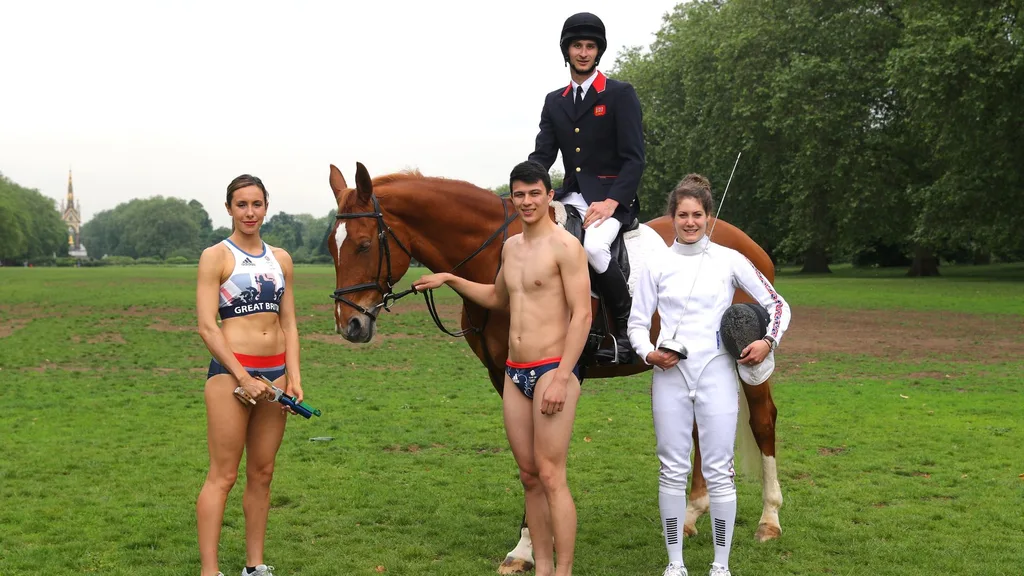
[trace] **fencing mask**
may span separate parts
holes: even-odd
[[[734,359],[738,360],[743,349],[751,343],[761,339],[766,335],[770,318],[768,312],[760,305],[749,303],[731,305],[723,315],[720,328],[720,333],[724,347]],[[774,370],[774,352],[772,350],[761,363],[753,365],[747,365],[736,363],[741,380],[750,385],[760,385],[768,379]]]

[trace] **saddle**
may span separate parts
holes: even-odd
[[[637,230],[639,226],[639,220],[635,218],[629,225],[621,227],[619,232],[612,244],[610,250],[612,259],[617,262],[625,277],[630,278],[629,254],[625,246],[624,237],[626,233]],[[582,243],[586,232],[583,228],[583,218],[575,207],[565,205],[566,218],[564,228]]]
[[[601,293],[598,289],[594,270],[590,269],[592,292],[596,310],[593,316],[592,324],[581,359],[581,365],[584,369],[590,366],[611,364],[615,362],[614,358],[605,356],[601,346],[613,331],[610,315]],[[629,255],[625,240],[626,234],[639,229],[639,220],[634,218],[632,222],[622,227],[610,247],[611,258],[617,263],[627,279],[631,277]],[[562,205],[565,211],[564,228],[582,243],[584,239],[583,217],[574,206]],[[556,208],[556,223],[560,220],[557,206]],[[640,359],[634,358],[632,364],[641,363]]]

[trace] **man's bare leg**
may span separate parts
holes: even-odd
[[[534,457],[534,432],[533,401],[525,396],[506,375],[505,379],[503,399],[503,414],[506,433],[520,472],[520,477],[525,493],[527,520],[533,542],[533,550],[536,576],[552,576],[554,572],[554,557],[550,515],[545,494]]]
[[[554,537],[554,546],[558,558],[556,576],[571,576],[577,525],[576,507],[567,484],[566,469],[567,454],[572,433],[576,408],[580,392],[580,384],[574,375],[569,376],[563,410],[552,415],[541,414],[542,396],[556,373],[553,369],[542,376],[536,386],[533,410],[534,458],[537,465],[541,484],[545,493]],[[539,544],[541,536],[534,536],[535,551]]]

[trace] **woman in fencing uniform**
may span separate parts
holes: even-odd
[[[628,332],[631,344],[642,360],[653,366],[652,409],[661,469],[659,481],[659,505],[669,561],[663,576],[687,576],[682,550],[693,425],[696,420],[702,457],[702,471],[707,481],[714,548],[710,576],[729,576],[728,560],[736,514],[736,494],[733,465],[738,409],[737,361],[748,375],[772,364],[766,361],[789,325],[790,308],[765,277],[741,253],[710,241],[706,228],[712,208],[711,185],[705,177],[691,173],[669,194],[668,213],[672,216],[676,239],[665,257],[652,260],[641,273],[634,293]],[[765,336],[744,347],[738,361],[728,354],[721,330],[722,315],[732,304],[736,288],[742,289],[766,309],[770,318]],[[661,323],[657,346],[651,342],[651,320],[657,310]],[[761,374],[750,384],[761,384],[767,376]]]

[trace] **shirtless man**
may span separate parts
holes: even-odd
[[[578,362],[591,324],[590,283],[586,253],[578,240],[555,224],[549,215],[549,206],[554,194],[547,171],[539,163],[528,161],[517,165],[510,174],[511,197],[523,224],[523,232],[508,238],[503,250],[501,270],[493,285],[475,283],[446,273],[425,275],[413,284],[419,290],[435,288],[446,283],[464,297],[486,308],[510,311],[509,352],[503,397],[504,426],[525,490],[527,521],[533,538],[536,576],[567,576],[571,575],[577,523],[576,509],[566,481],[566,460],[580,389]],[[558,566],[555,572],[554,551],[558,552]]]

